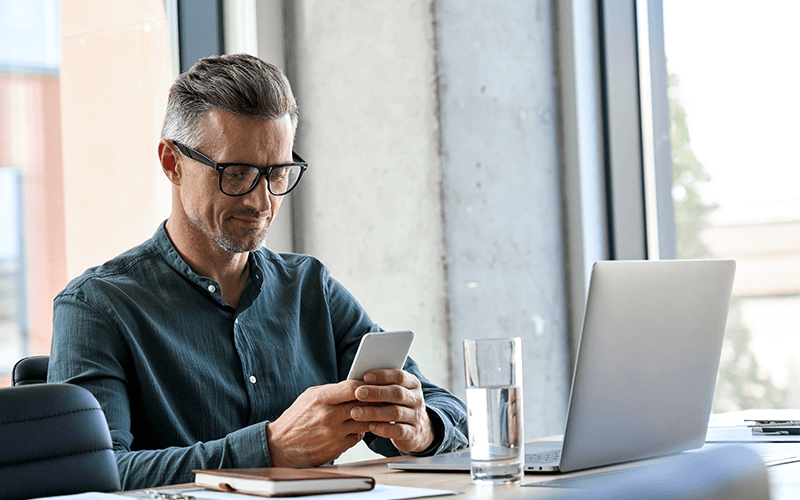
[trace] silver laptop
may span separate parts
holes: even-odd
[[[563,441],[526,442],[526,472],[566,472],[664,455],[701,447],[705,440],[725,329],[735,269],[734,260],[672,260],[668,261],[599,261],[593,267],[572,386]],[[390,468],[409,470],[469,470],[469,453],[464,451],[388,464]]]

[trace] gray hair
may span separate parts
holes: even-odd
[[[193,148],[200,147],[202,138],[202,126],[206,116],[211,110],[216,109],[255,119],[279,119],[288,114],[295,130],[298,122],[297,106],[288,79],[278,68],[254,56],[246,54],[236,54],[202,58],[191,68],[179,76],[170,89],[165,118],[161,134],[162,139],[175,140]]]

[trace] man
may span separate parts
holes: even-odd
[[[261,246],[286,194],[296,186],[307,166],[292,152],[298,112],[288,81],[277,68],[249,55],[204,58],[178,78],[171,89],[158,153],[163,172],[172,184],[172,214],[151,239],[74,280],[55,298],[53,339],[48,381],[83,385],[98,398],[108,421],[124,489],[131,489],[193,481],[192,469],[267,466],[305,467],[326,464],[363,439],[374,450],[385,455],[434,453],[466,446],[466,416],[463,402],[427,381],[411,358],[402,370],[376,370],[365,375],[364,382],[344,380],[362,335],[379,330],[352,296],[312,256],[276,254]]]

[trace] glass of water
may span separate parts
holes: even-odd
[[[465,361],[466,389],[472,481],[477,484],[511,484],[520,482],[523,477],[524,444],[523,427],[522,350],[520,338],[465,340],[463,344]]]

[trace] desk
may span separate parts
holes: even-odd
[[[445,500],[450,497],[456,500],[481,500],[550,499],[559,497],[573,490],[516,485],[508,486],[479,486],[472,483],[469,473],[409,472],[390,469],[385,464],[397,459],[379,459],[362,462],[358,462],[332,467],[347,472],[373,476],[378,484],[414,487],[422,487],[456,491],[460,495],[448,497],[437,497]],[[796,462],[767,468],[771,486],[772,500],[795,500],[800,497],[800,462]],[[668,457],[565,474],[526,474],[522,484],[529,484],[556,479],[581,476],[645,465],[656,465],[671,458]],[[793,453],[788,448],[800,454],[800,444],[757,443],[752,446],[760,452],[770,455]],[[193,485],[179,485],[158,489],[162,490],[183,489]],[[710,448],[724,446],[724,444],[712,443],[705,446]]]
[[[726,433],[725,430],[733,429],[737,430],[746,428],[747,420],[764,419],[787,419],[800,420],[800,409],[777,409],[765,410],[753,409],[714,415],[710,418],[707,442],[704,448],[709,448],[732,444],[744,445],[753,450],[763,457],[786,455],[795,455],[800,456],[800,439],[796,436],[753,436],[751,431],[739,433]],[[800,498],[800,461],[766,468],[770,479],[772,496],[773,500],[792,500]],[[724,437],[730,435],[730,440]]]
[[[385,465],[394,459],[380,459],[343,465],[337,467],[373,476],[378,483],[402,486],[420,486],[460,491],[459,499],[481,499],[551,498],[563,494],[564,490],[530,487],[517,485],[496,487],[473,485],[469,473],[406,472],[389,469]],[[789,456],[800,456],[800,440],[780,441],[778,437],[767,440],[755,437],[748,430],[741,441],[709,442],[700,450],[709,450],[732,445],[745,446],[753,450],[764,459]],[[767,467],[772,500],[795,500],[800,498],[800,461]],[[740,427],[747,429],[745,420],[761,418],[800,420],[800,410],[748,410],[740,412],[713,415],[709,425],[710,429],[725,427]],[[581,476],[645,465],[655,465],[670,458],[666,457],[564,474],[526,474],[522,484],[530,484],[562,478]]]
[[[332,467],[344,471],[372,476],[378,484],[432,488],[457,491],[461,495],[450,497],[459,500],[487,500],[494,499],[507,500],[523,498],[546,499],[562,495],[568,491],[563,489],[530,487],[523,485],[563,478],[582,476],[646,465],[655,465],[668,460],[672,457],[664,457],[632,463],[611,466],[565,474],[526,474],[522,485],[502,486],[479,486],[472,483],[469,473],[409,472],[389,469],[386,464],[396,460],[403,460],[408,458],[388,458],[343,464]],[[795,500],[800,498],[800,461],[767,467],[773,500]],[[800,442],[748,442],[721,442],[707,443],[702,450],[709,450],[734,444],[750,448],[763,457],[787,456],[794,455],[800,457]],[[745,425],[744,419],[759,418],[791,418],[800,419],[800,411],[780,410],[766,412],[753,410],[712,416],[710,427],[718,426]]]
[[[336,467],[355,473],[369,475],[375,478],[377,483],[400,486],[423,487],[457,491],[462,494],[454,498],[461,500],[515,499],[524,498],[553,498],[554,491],[539,491],[535,489],[518,485],[498,486],[480,486],[472,483],[470,474],[466,472],[454,472],[450,473],[434,472],[408,472],[388,468],[385,464],[397,459],[378,459],[365,462],[357,462]],[[538,476],[526,475],[523,484],[538,480],[542,481],[554,478],[554,474]],[[444,499],[449,497],[438,497]]]
[[[521,486],[564,478],[570,478],[647,465],[657,465],[675,456],[654,459],[563,474],[554,473],[546,474],[526,474],[522,485],[502,486],[479,486],[472,483],[469,473],[411,472],[390,469],[385,465],[392,459],[381,459],[338,466],[351,472],[373,476],[377,483],[390,485],[434,488],[457,491],[461,494],[450,498],[469,500],[551,499],[562,496],[572,490],[556,488]],[[772,500],[800,499],[800,461],[768,468],[767,472],[770,479]],[[755,445],[756,451],[767,455],[783,455],[797,453],[800,457],[800,444],[762,443]],[[719,443],[705,445],[703,450],[716,448],[727,445]],[[449,497],[439,497],[444,500]]]

